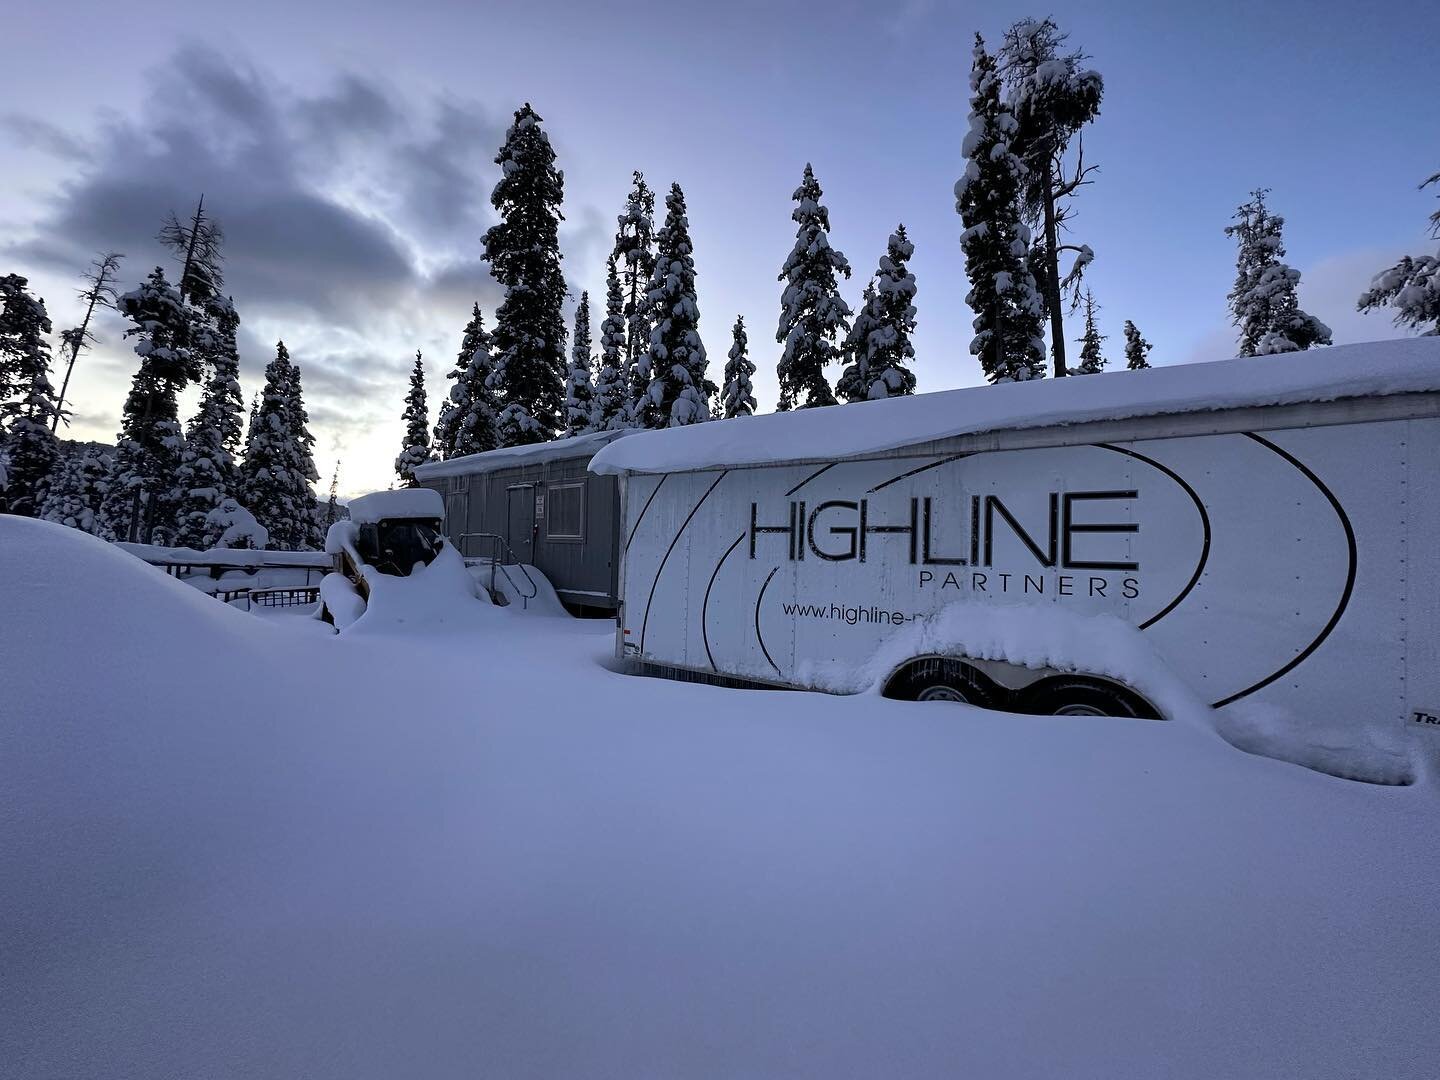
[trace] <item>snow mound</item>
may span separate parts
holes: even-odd
[[[1168,718],[1203,725],[1210,711],[1165,662],[1146,636],[1132,624],[1110,614],[1090,615],[1041,604],[999,605],[959,600],[924,618],[913,622],[886,639],[867,666],[840,672],[824,665],[809,666],[801,671],[801,682],[841,692],[878,691],[897,668],[916,655],[963,655],[978,659],[1002,661],[1030,668],[1050,668],[1111,678],[1138,690]]]
[[[825,461],[865,453],[875,453],[961,435],[1233,408],[1329,401],[1346,398],[1440,391],[1440,338],[1431,337],[1332,347],[1287,354],[977,387],[752,417],[646,432],[603,447],[590,462],[594,473],[655,473],[792,461]]]
[[[354,499],[349,505],[351,520],[357,524],[373,524],[385,519],[410,518],[428,518],[439,519],[444,517],[444,498],[435,490],[424,488],[406,488],[369,494]]]
[[[115,695],[148,698],[157,688],[146,675],[157,655],[171,658],[178,683],[189,679],[215,649],[240,650],[261,631],[253,619],[114,546],[72,528],[37,520],[0,514],[0,700],[56,700],[58,709],[70,709],[75,699],[98,687],[106,688],[99,707],[105,716]]]
[[[528,564],[503,564],[495,568],[494,581],[495,587],[508,601],[507,610],[550,616],[570,617],[548,579],[536,566]],[[469,560],[467,570],[482,593],[489,589],[491,579],[490,560]]]
[[[361,567],[370,594],[364,612],[355,619],[346,632],[386,633],[449,632],[459,629],[498,629],[494,607],[485,591],[477,586],[456,549],[447,542],[429,566],[419,566],[407,577],[385,575],[367,564]]]

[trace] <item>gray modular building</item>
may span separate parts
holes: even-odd
[[[518,563],[536,566],[548,579],[563,602],[577,613],[613,613],[619,606],[618,576],[620,559],[618,478],[589,474],[588,463],[599,449],[630,431],[604,431],[528,446],[503,448],[418,467],[415,471],[421,485],[438,491],[445,499],[445,534],[466,558],[498,558],[502,564]]]

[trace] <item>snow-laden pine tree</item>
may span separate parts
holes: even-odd
[[[629,369],[626,357],[626,322],[623,312],[623,298],[614,255],[607,260],[606,314],[601,326],[599,367],[594,387],[596,430],[613,430],[627,427],[629,422],[630,386]]]
[[[498,445],[507,446],[541,442],[554,438],[562,423],[565,361],[565,331],[562,309],[567,290],[561,267],[558,232],[563,194],[563,174],[554,167],[555,154],[535,112],[527,102],[517,113],[496,159],[503,172],[490,197],[502,220],[485,233],[483,258],[490,262],[493,276],[506,290],[492,338],[496,367],[493,384],[502,405],[497,421]]]
[[[591,378],[591,369],[594,361],[589,299],[588,292],[582,292],[576,311],[571,350],[571,359],[567,369],[564,434],[568,436],[581,435],[598,429],[595,393]]]
[[[825,367],[838,357],[839,345],[848,331],[851,311],[839,293],[837,276],[850,277],[851,269],[843,254],[829,244],[830,221],[827,208],[820,202],[823,193],[808,162],[801,183],[792,196],[796,203],[791,219],[798,223],[796,241],[778,279],[787,284],[782,295],[782,309],[776,338],[784,347],[777,366],[779,393],[778,410],[834,405],[837,401],[825,376]]]
[[[632,188],[623,211],[619,218],[612,256],[619,274],[625,324],[624,368],[628,387],[627,416],[632,416],[648,392],[648,377],[642,378],[637,372],[640,357],[648,350],[652,325],[646,299],[653,275],[656,259],[654,224],[655,196],[640,171],[634,171],[632,178]]]
[[[965,300],[975,314],[970,348],[990,382],[1028,381],[1045,375],[1044,304],[1032,272],[1032,235],[1022,217],[1023,197],[1029,171],[1012,146],[1018,126],[1008,104],[1002,99],[996,60],[987,52],[983,39],[977,33],[972,53],[970,126],[961,148],[967,160],[965,172],[955,185],[956,207],[965,228],[960,239],[971,286]]]
[[[1065,201],[1086,184],[1095,166],[1085,166],[1081,142],[1071,170],[1064,159],[1071,140],[1098,115],[1104,88],[1101,74],[1083,66],[1086,54],[1064,49],[1068,38],[1051,19],[1022,18],[1006,31],[997,60],[1008,89],[1007,103],[1016,125],[1009,139],[1011,148],[1027,166],[1022,193],[1028,223],[1041,226],[1042,243],[1033,251],[1040,261],[1031,263],[1041,289],[1043,307],[1050,320],[1052,353],[1056,375],[1067,374],[1061,305],[1063,293],[1070,289],[1072,311],[1077,302],[1080,277],[1095,255],[1088,245],[1061,242],[1060,235],[1071,212]],[[1066,252],[1075,256],[1069,269],[1062,278],[1058,260]]]
[[[850,402],[914,394],[916,379],[909,366],[915,357],[911,337],[916,327],[916,280],[907,263],[914,250],[902,223],[889,238],[886,254],[880,259],[876,275],[866,287],[863,301],[845,343],[845,353],[848,363],[836,386],[837,397]]]
[[[841,348],[841,361],[845,366],[836,382],[835,392],[838,400],[848,402],[865,400],[869,385],[868,360],[868,342],[871,331],[877,327],[874,318],[875,283],[873,277],[864,287],[859,307],[855,312],[850,328]]]
[[[454,369],[448,374],[451,381],[449,395],[442,404],[435,429],[435,448],[442,460],[495,449],[497,443],[496,423],[499,407],[492,385],[494,370],[490,336],[485,330],[481,312],[477,302],[472,309],[472,315],[464,330]]]
[[[49,478],[39,516],[43,519],[94,534],[96,527],[98,510],[107,488],[111,464],[108,456],[93,445],[71,444],[68,451],[62,451],[61,458]]]
[[[1236,281],[1228,297],[1234,324],[1240,328],[1239,349],[1241,357],[1299,351],[1331,343],[1330,328],[1301,309],[1297,300],[1301,273],[1284,263],[1283,217],[1270,213],[1265,201],[1269,189],[1255,189],[1250,200],[1237,208],[1233,225],[1225,227],[1225,233],[1238,241]]]
[[[1102,353],[1102,343],[1108,336],[1099,332],[1095,317],[1099,309],[1090,290],[1087,287],[1083,295],[1084,325],[1082,336],[1076,340],[1080,343],[1079,364],[1071,373],[1079,375],[1101,373],[1107,362]]]
[[[17,514],[36,517],[43,494],[41,486],[56,460],[56,442],[51,425],[58,405],[48,377],[51,356],[46,336],[53,331],[43,300],[30,296],[27,279],[14,273],[0,278],[0,457],[5,465],[6,485],[0,493],[0,505]]]
[[[309,447],[296,437],[298,385],[298,373],[283,342],[279,342],[275,359],[266,366],[265,383],[250,427],[243,466],[244,496],[240,501],[269,533],[269,547],[282,550],[304,550],[312,537],[314,494],[304,497],[315,474]]]
[[[697,328],[699,319],[693,253],[683,192],[677,182],[666,197],[666,220],[657,235],[657,259],[645,303],[653,321],[649,346],[637,363],[637,374],[647,380],[647,390],[632,418],[641,427],[681,427],[710,419],[709,401],[716,388],[707,377],[708,359]]]
[[[56,394],[46,375],[42,373],[35,377],[20,404],[19,412],[13,419],[3,447],[8,485],[5,495],[10,513],[32,517],[39,516],[49,477],[58,460],[58,441],[52,429],[52,419],[57,407]]]
[[[176,287],[187,309],[190,345],[208,385],[201,413],[193,417],[186,433],[186,446],[168,500],[177,507],[175,544],[199,548],[210,547],[219,531],[209,523],[211,512],[236,491],[233,454],[238,450],[238,430],[225,452],[216,451],[224,447],[227,418],[223,416],[231,393],[239,400],[236,334],[238,323],[232,302],[223,297],[222,248],[225,234],[217,222],[205,211],[203,194],[191,215],[182,222],[172,211],[157,237],[181,267]]]
[[[723,417],[727,419],[754,414],[756,407],[752,379],[756,369],[748,356],[748,339],[742,316],[737,316],[732,332],[732,342],[724,372],[724,384],[722,400]]]
[[[177,521],[176,545],[202,549],[210,548],[217,539],[217,532],[209,523],[211,513],[228,497],[240,496],[239,456],[242,443],[243,396],[240,389],[237,338],[239,319],[231,299],[217,297],[208,302],[208,326],[199,343],[210,368],[199,406],[188,428],[177,476],[182,495]]]
[[[430,445],[430,429],[427,396],[424,381],[424,370],[421,352],[417,350],[402,414],[405,429],[402,441],[402,450],[395,460],[396,473],[403,487],[416,487],[419,483],[414,474],[415,468],[435,460]]]
[[[295,549],[299,552],[319,552],[325,547],[325,535],[320,526],[320,501],[315,496],[315,486],[320,480],[320,469],[315,468],[315,437],[310,431],[310,411],[305,406],[305,390],[300,378],[300,364],[292,362],[289,371],[289,437],[295,448],[295,460],[298,464],[295,502],[300,508],[300,516],[295,527]]]
[[[1375,276],[1370,287],[1360,296],[1357,306],[1362,313],[1383,306],[1392,307],[1395,325],[1415,329],[1425,336],[1440,335],[1440,250],[1434,255],[1404,256],[1394,265]],[[1440,209],[1430,216],[1431,237],[1440,238]],[[1421,190],[1432,184],[1440,184],[1440,173],[1435,173],[1420,185]]]
[[[133,324],[125,336],[138,339],[133,349],[141,361],[125,403],[107,492],[101,507],[98,534],[106,539],[146,543],[167,543],[173,537],[177,510],[175,485],[184,439],[178,416],[178,393],[201,376],[201,363],[190,344],[192,317],[178,290],[168,282],[162,268],[157,267],[140,287],[118,298],[116,309]]]
[[[1149,368],[1148,355],[1153,346],[1140,333],[1134,323],[1130,320],[1126,320],[1123,329],[1125,340],[1124,350],[1127,369],[1132,370],[1139,370]]]
[[[309,428],[308,411],[304,403],[301,367],[297,364],[291,364],[292,390],[290,397],[289,419],[291,438],[297,450],[298,472],[298,484],[296,499],[301,511],[297,533],[298,539],[297,550],[323,550],[325,537],[321,527],[321,513],[313,485],[320,479],[313,455],[315,440]]]

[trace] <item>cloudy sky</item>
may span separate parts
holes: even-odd
[[[696,249],[702,329],[715,369],[722,365],[735,314],[747,317],[762,408],[773,407],[777,273],[793,240],[789,197],[807,160],[813,162],[832,214],[832,238],[858,271],[845,290],[853,303],[898,221],[916,242],[920,390],[976,384],[952,186],[962,166],[970,43],[976,29],[993,41],[1014,18],[1046,11],[1007,3],[884,2],[528,3],[251,0],[243,5],[68,1],[9,12],[0,82],[0,271],[31,276],[60,328],[79,320],[72,289],[95,250],[121,250],[127,287],[165,258],[153,238],[166,212],[188,210],[201,191],[227,233],[227,285],[243,318],[242,373],[248,399],[281,336],[303,369],[322,473],[340,459],[346,494],[389,485],[409,364],[419,348],[437,400],[473,300],[492,313],[499,296],[478,257],[496,171],[492,160],[514,108],[527,99],[541,112],[566,176],[564,263],[573,288],[603,295],[604,260],[633,168],[663,191],[675,179],[685,188]],[[1440,5],[1415,5],[1403,23],[1365,15],[1362,4],[1210,1],[1181,9],[1149,0],[1054,12],[1107,80],[1103,114],[1086,137],[1087,158],[1102,169],[1078,202],[1073,235],[1097,250],[1091,280],[1115,356],[1124,318],[1136,320],[1162,364],[1223,357],[1233,350],[1225,308],[1234,254],[1221,229],[1250,188],[1265,184],[1286,221],[1290,261],[1303,271],[1302,303],[1334,328],[1336,342],[1395,336],[1387,317],[1356,315],[1353,300],[1373,272],[1405,250],[1424,250],[1433,198],[1415,185],[1440,166],[1440,125],[1431,86]],[[104,345],[82,359],[74,381],[75,435],[112,440],[135,361],[112,315],[99,328]]]

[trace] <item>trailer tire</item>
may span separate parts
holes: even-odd
[[[1079,677],[1061,677],[1041,681],[1027,688],[1020,696],[1019,711],[1036,715],[1120,717],[1142,719],[1160,719],[1158,712],[1137,694],[1125,687],[1102,679]]]
[[[990,681],[967,664],[953,659],[934,657],[910,662],[891,677],[884,690],[884,696],[913,701],[943,701],[970,705],[983,708],[995,708],[999,696]]]

